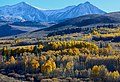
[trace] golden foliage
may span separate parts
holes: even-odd
[[[43,49],[44,46],[42,45],[38,45],[38,49]]]
[[[94,66],[92,69],[92,76],[98,76],[100,73],[100,66]]]
[[[39,62],[34,59],[32,59],[30,63],[33,69],[38,68],[40,66]]]
[[[118,71],[114,71],[112,74],[115,80],[116,79],[120,77],[120,75]]]
[[[9,61],[11,64],[15,64],[16,62],[15,58],[12,56],[11,56]]]
[[[62,50],[61,49],[76,48],[86,48],[91,50],[98,49],[98,48],[99,47],[94,44],[88,42],[78,41],[61,41],[57,42],[50,42],[49,41],[48,46],[52,48],[50,49],[56,50],[60,50],[58,49]]]
[[[106,48],[108,48],[110,51],[112,48],[112,47],[109,43]]]
[[[74,64],[73,60],[72,62],[68,62],[66,65],[66,69],[69,70],[73,69],[74,65]]]
[[[42,65],[42,72],[47,72],[48,73],[54,71],[56,69],[56,65],[55,62],[48,60],[47,60],[45,64]]]

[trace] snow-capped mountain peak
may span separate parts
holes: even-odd
[[[28,5],[28,3],[26,2],[21,2],[17,4],[15,5]]]
[[[0,15],[11,16],[19,16],[25,20],[28,21],[44,21],[46,19],[46,15],[40,10],[30,5],[25,2],[20,2],[20,3],[10,6],[4,7],[6,6],[1,7],[0,10]]]
[[[1,7],[0,8],[0,15],[7,17],[10,16],[10,18],[12,17],[16,18],[19,17],[24,20],[27,21],[41,21],[45,22],[47,21],[51,22],[49,21],[63,20],[69,18],[77,17],[82,15],[91,14],[102,14],[106,13],[90,3],[91,2],[87,2],[77,5],[77,6],[75,5],[66,7],[61,9],[51,10],[44,10],[44,9],[33,6],[25,2],[22,2],[18,3],[14,5],[8,5]]]
[[[63,12],[59,12],[62,10],[56,11],[58,10],[51,11],[47,11],[47,13],[45,12],[50,18],[50,20],[61,20],[65,19],[72,18],[84,15],[89,14],[103,14],[107,13],[103,11],[98,8],[90,3],[90,2],[87,1],[87,2],[79,4],[80,5],[74,6],[70,6],[63,9],[65,11]]]
[[[83,4],[92,4],[88,1]]]

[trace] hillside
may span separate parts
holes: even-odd
[[[52,30],[63,27],[64,26],[70,25],[80,27],[89,25],[93,24],[108,23],[120,23],[120,17],[119,19],[120,13],[119,12],[117,13],[111,13],[103,15],[99,15],[95,14],[91,15],[86,15],[71,19],[66,21],[53,26],[45,29],[43,30],[48,30],[46,31],[51,30]]]
[[[30,32],[40,29],[46,28],[56,24],[55,22],[49,22],[51,23],[47,22],[34,22],[30,21],[18,22],[13,22],[1,21],[0,24],[0,30],[1,34],[0,32],[0,37],[3,37],[15,35],[23,33]]]
[[[88,28],[93,27],[97,25],[100,26],[98,25],[112,24],[116,24],[120,23],[120,17],[119,19],[120,15],[120,12],[112,12],[114,13],[110,13],[102,15],[94,14],[90,15],[86,15],[71,19],[65,21],[55,25],[51,26],[51,27],[38,30],[32,32],[31,34],[37,33],[38,34],[42,31],[44,31],[44,33],[48,33],[62,31],[62,30],[71,29],[79,28],[90,27]]]
[[[18,34],[25,33],[27,31],[22,31],[14,28],[8,25],[3,25],[1,26],[0,27],[0,37],[8,36],[17,35]]]

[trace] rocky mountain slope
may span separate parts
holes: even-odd
[[[19,18],[19,21],[31,21],[42,22],[40,21],[44,22],[48,22],[62,20],[70,18],[72,18],[88,14],[103,14],[107,13],[105,12],[93,5],[89,2],[87,2],[80,4],[76,6],[76,5],[65,7],[67,8],[52,10],[43,10],[39,8],[32,6],[27,3],[23,2],[13,5],[9,6],[11,5],[5,5],[7,6],[0,7],[0,16],[3,16],[3,18],[0,17],[0,21],[16,21],[14,22],[18,21]],[[8,17],[9,19],[9,20],[7,19]]]
[[[92,14],[103,14],[107,13],[105,12],[93,5],[89,2],[85,2],[85,3],[77,5],[78,6],[73,6],[75,5],[67,7],[63,9],[57,10],[45,10],[44,12],[47,16],[48,14],[48,20],[50,21],[51,19],[51,21],[55,20],[53,21],[58,20],[63,20],[64,19],[78,17],[83,15]]]

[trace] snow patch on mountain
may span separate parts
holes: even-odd
[[[22,20],[29,21],[45,22],[55,21],[62,20],[69,18],[72,18],[88,14],[103,14],[107,13],[103,11],[98,8],[90,3],[91,2],[86,2],[82,4],[80,4],[76,6],[75,5],[66,7],[67,8],[52,10],[46,10],[36,7],[32,6],[29,4],[25,2],[23,2],[13,5],[9,6],[11,5],[5,5],[7,6],[0,7],[0,15],[5,17],[1,18],[1,20],[3,19],[7,21],[7,18],[11,19],[15,21],[16,21],[17,17]]]

